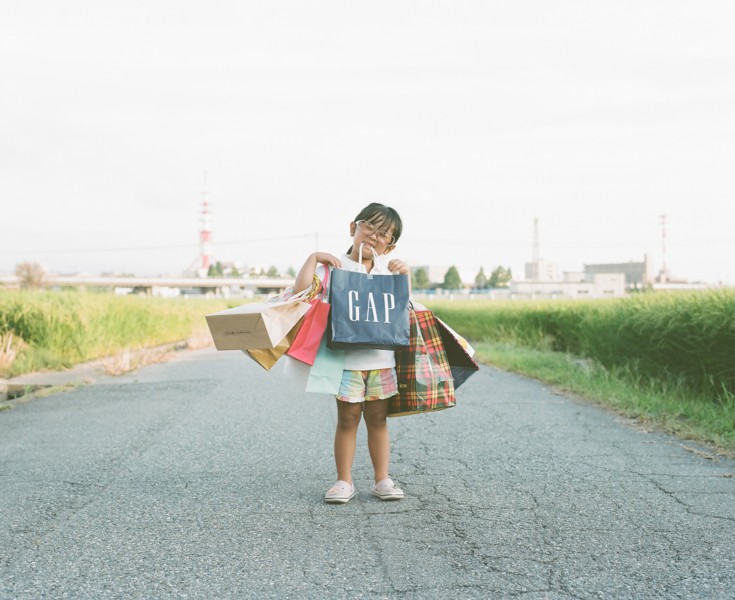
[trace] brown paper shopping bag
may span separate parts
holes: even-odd
[[[251,349],[244,351],[268,372],[284,354],[288,351],[297,335],[306,317],[302,317],[283,339],[274,348],[260,349]]]
[[[207,315],[206,319],[217,350],[242,350],[275,348],[286,336],[311,307],[309,303],[301,301],[297,296],[287,301],[248,304]]]

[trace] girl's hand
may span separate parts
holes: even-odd
[[[410,274],[410,268],[408,264],[401,260],[397,259],[392,259],[388,264],[388,269],[393,273],[406,274]]]
[[[321,252],[316,252],[309,255],[306,261],[297,275],[295,281],[293,288],[294,294],[307,289],[312,285],[316,269],[319,263],[329,265],[337,268],[341,268],[341,261],[336,257],[330,254]]]
[[[341,268],[341,263],[340,259],[335,256],[328,253],[320,252],[315,252],[312,256],[315,258],[316,262],[327,265],[337,268]]]

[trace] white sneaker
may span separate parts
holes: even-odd
[[[383,500],[399,500],[404,499],[405,495],[402,489],[398,488],[391,478],[387,478],[375,484],[372,489],[372,494]]]
[[[325,494],[325,502],[330,503],[346,503],[354,497],[356,492],[356,489],[354,485],[342,480],[338,480]]]

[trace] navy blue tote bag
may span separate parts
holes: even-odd
[[[409,301],[409,276],[397,274],[371,274],[334,268],[331,273],[330,298],[331,309],[328,334],[328,347],[335,349],[379,349],[394,350],[408,347],[410,342]]]

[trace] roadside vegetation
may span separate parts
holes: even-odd
[[[595,301],[501,302],[476,301],[432,302],[429,307],[475,344],[479,359],[501,368],[525,374],[602,403],[630,416],[690,439],[712,443],[730,452],[735,451],[735,290],[715,290],[707,292],[642,294],[622,299]]]
[[[33,291],[0,291],[0,377],[10,377],[32,371],[61,369],[83,362],[115,355],[124,351],[137,350],[175,342],[199,335],[206,327],[204,315],[238,303],[224,300],[164,299],[131,296],[121,297],[100,293]]]
[[[430,302],[430,308],[476,345],[478,359],[503,369],[519,372],[604,404],[624,414],[686,438],[712,443],[731,453],[735,452],[735,290],[668,294],[642,294],[622,299],[589,301],[513,301],[463,300]],[[112,356],[109,372],[124,372],[145,358],[146,349],[187,339],[200,346],[211,343],[203,315],[239,304],[241,300],[164,299],[79,292],[0,291],[0,377],[6,378],[32,371],[60,369],[91,360]]]

